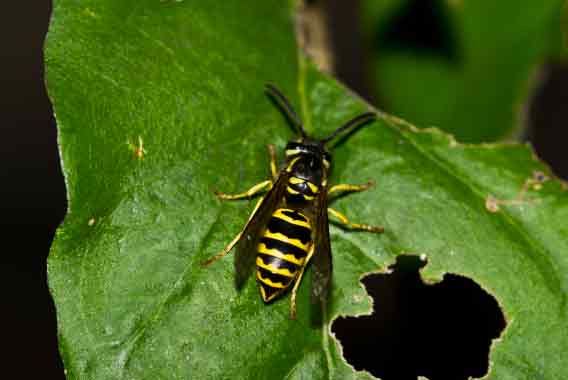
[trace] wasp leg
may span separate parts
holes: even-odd
[[[232,249],[238,241],[239,241],[249,222],[257,211],[260,206],[262,202],[263,198],[261,198],[257,203],[253,211],[250,215],[247,223],[235,238],[219,253],[209,259],[205,261],[200,265],[207,266],[211,264],[221,258],[227,255]]]
[[[277,179],[278,175],[278,167],[276,157],[275,148],[273,144],[268,144],[267,147],[270,158],[270,166],[271,174],[274,182]]]
[[[350,222],[348,218],[343,214],[332,208],[328,208],[328,213],[332,215],[338,219],[341,224],[351,229],[377,233],[381,233],[384,232],[384,228],[381,226],[374,226],[363,224],[359,224]]]
[[[291,296],[290,315],[290,319],[296,319],[296,299],[297,291],[303,275],[304,271],[310,260],[314,252],[314,247],[313,243],[307,256],[305,262],[300,271],[295,281],[294,287],[293,287]]]
[[[241,231],[222,251],[209,259],[205,261],[200,265],[204,266],[207,266],[228,254],[232,249],[234,246],[240,239],[242,235],[243,231]]]
[[[250,198],[255,195],[259,193],[268,189],[272,186],[272,180],[267,180],[262,182],[255,185],[248,190],[244,192],[236,194],[228,194],[220,192],[215,192],[217,197],[222,200],[235,200],[239,199]]]
[[[220,192],[215,192],[217,197],[222,200],[236,200],[246,198],[250,198],[255,195],[270,188],[278,176],[278,167],[276,157],[275,148],[273,144],[268,144],[267,147],[270,159],[270,169],[272,177],[272,180],[267,180],[259,183],[255,185],[248,190],[244,192],[235,194],[228,194]]]
[[[343,192],[359,192],[364,191],[374,186],[374,182],[373,181],[369,181],[368,183],[360,185],[342,184],[335,185],[331,187],[328,191],[328,195],[331,195],[332,193]]]

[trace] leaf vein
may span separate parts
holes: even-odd
[[[536,252],[541,256],[540,258],[530,255],[529,259],[534,262],[542,276],[545,278],[552,276],[554,280],[554,287],[545,280],[545,284],[551,292],[560,295],[560,306],[561,310],[565,310],[567,301],[566,297],[567,292],[562,285],[561,276],[555,268],[550,258],[552,256],[548,250],[540,244],[530,235],[521,228],[518,222],[510,212],[503,210],[498,214],[515,232],[522,239]],[[387,123],[387,125],[409,143],[415,150],[426,158],[448,175],[462,185],[483,202],[485,198],[484,194],[476,184],[468,181],[458,174],[456,170],[451,170],[445,159],[434,153],[429,153],[422,148],[398,127],[387,117],[380,115]],[[545,260],[543,264],[539,263],[539,260]],[[544,263],[547,267],[542,267]]]

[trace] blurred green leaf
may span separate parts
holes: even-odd
[[[526,1],[416,0],[368,0],[363,2],[364,28],[366,37],[373,50],[371,72],[380,101],[387,111],[413,121],[422,126],[435,126],[455,135],[460,142],[486,142],[519,136],[523,107],[538,77],[537,67],[548,59],[565,56],[568,49],[562,47],[562,35],[561,30],[564,0]]]
[[[422,273],[427,280],[440,280],[445,272],[467,275],[498,299],[510,326],[492,349],[491,379],[557,379],[567,376],[563,353],[568,352],[566,307],[568,260],[568,204],[565,191],[557,181],[545,182],[541,190],[529,189],[523,201],[501,206],[500,212],[489,212],[485,204],[488,195],[501,199],[516,199],[523,183],[537,170],[546,171],[523,146],[462,146],[437,131],[419,132],[403,121],[381,113],[379,122],[362,129],[335,150],[333,181],[356,183],[377,180],[376,189],[338,200],[336,207],[357,221],[385,225],[385,235],[350,232],[331,226],[334,259],[334,288],[322,325],[315,323],[317,312],[309,304],[309,275],[300,286],[297,322],[288,319],[289,296],[264,306],[252,278],[239,294],[234,287],[233,259],[228,257],[205,269],[199,264],[219,251],[240,230],[253,206],[251,202],[218,202],[211,192],[215,189],[231,192],[249,187],[268,175],[265,144],[274,143],[280,150],[293,135],[282,116],[262,92],[265,81],[277,83],[300,110],[311,132],[321,137],[368,107],[331,79],[321,75],[299,56],[294,43],[292,9],[274,1],[218,2],[134,0],[58,0],[55,4],[46,50],[48,86],[57,119],[62,160],[68,190],[69,210],[49,258],[49,284],[57,307],[60,349],[69,379],[370,379],[344,362],[339,344],[329,332],[334,317],[370,312],[370,301],[358,280],[365,273],[386,268],[401,253],[426,254],[430,263]]]

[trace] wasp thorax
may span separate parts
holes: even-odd
[[[318,157],[314,155],[308,154],[304,154],[293,160],[291,163],[290,173],[295,177],[302,179],[318,186],[321,184],[323,177],[323,173],[324,169],[322,160]]]
[[[305,203],[313,201],[318,193],[321,185],[324,174],[324,170],[322,160],[316,156],[308,154],[303,154],[292,159],[289,164],[287,169],[290,173],[290,177],[288,181],[286,192],[286,199],[289,204]]]

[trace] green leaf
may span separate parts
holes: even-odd
[[[530,0],[484,1],[466,1],[434,0],[425,2],[400,0],[364,1],[363,13],[366,37],[373,46],[371,73],[378,96],[388,111],[424,126],[435,126],[455,135],[461,142],[485,142],[520,136],[523,119],[523,107],[536,83],[539,65],[549,59],[567,54],[566,46],[562,47],[561,19],[564,0],[547,0],[536,3]],[[412,18],[411,9],[421,4],[424,12],[420,17]],[[424,47],[425,42],[415,39],[435,40],[430,49]],[[392,31],[398,22],[398,32]]]
[[[69,212],[58,232],[49,260],[49,284],[57,307],[60,347],[68,379],[364,379],[372,376],[356,372],[342,358],[340,345],[330,333],[330,324],[336,316],[369,313],[370,301],[359,281],[362,274],[383,269],[401,253],[427,254],[430,263],[422,273],[427,280],[440,280],[445,272],[467,275],[498,299],[510,325],[492,350],[491,379],[559,379],[567,375],[563,352],[568,352],[566,299],[568,287],[568,241],[566,192],[556,180],[543,183],[540,190],[529,189],[522,202],[501,205],[499,212],[489,212],[485,205],[488,196],[513,200],[533,171],[546,171],[524,146],[463,146],[437,131],[420,132],[399,119],[380,113],[380,121],[362,129],[334,151],[334,182],[358,183],[377,180],[375,189],[340,199],[334,206],[356,221],[385,225],[384,235],[350,232],[331,226],[334,261],[334,288],[322,325],[313,322],[317,313],[309,304],[309,274],[298,293],[298,321],[288,320],[289,296],[264,306],[252,278],[240,293],[234,287],[233,259],[229,256],[204,269],[200,263],[218,252],[239,232],[254,202],[220,202],[212,195],[214,189],[232,192],[247,188],[269,175],[265,144],[273,143],[281,150],[294,133],[263,92],[264,82],[273,81],[291,98],[312,133],[321,137],[368,107],[331,79],[319,74],[296,50],[293,32],[293,9],[276,1],[216,2],[137,0],[57,0],[55,6],[46,49],[48,86],[58,122],[60,146],[69,199]]]

